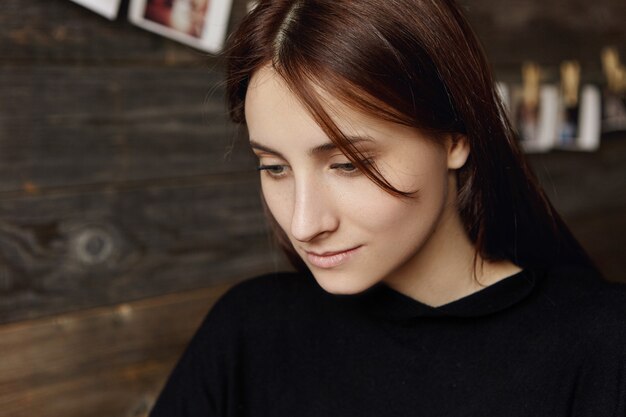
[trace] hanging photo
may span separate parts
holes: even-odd
[[[232,0],[131,0],[129,12],[130,21],[143,28],[199,49],[214,53],[219,51],[223,45],[226,33]]]
[[[601,96],[599,89],[595,86],[587,84],[581,85],[580,64],[576,61],[563,61],[560,68],[561,76],[561,86],[559,94],[558,117],[558,130],[555,147],[568,150],[579,150],[592,151],[597,149],[600,144]]]
[[[109,19],[109,20],[113,20],[117,17],[120,6],[121,0],[70,0],[73,2],[91,10]]]
[[[617,91],[607,90],[604,94],[602,124],[602,130],[605,132],[626,131],[626,87],[622,92]]]
[[[512,87],[510,94],[510,113],[519,136],[522,149],[527,152],[548,152],[554,145],[557,127],[558,99],[558,88],[552,85],[541,84],[541,69],[537,64],[530,62],[525,62],[522,68],[522,85]]]

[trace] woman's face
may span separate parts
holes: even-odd
[[[437,145],[415,129],[380,120],[354,111],[327,95],[321,95],[330,106],[326,108],[337,125],[354,143],[368,161],[373,161],[387,181],[401,191],[415,191],[412,199],[396,197],[385,192],[352,165],[346,156],[337,149],[277,74],[267,66],[253,75],[245,101],[245,112],[252,147],[259,160],[262,190],[269,209],[322,288],[331,293],[346,294],[361,292],[381,280],[392,281],[410,277],[427,263],[432,262],[449,237],[459,233],[460,224],[455,206],[456,185],[452,169],[462,166],[467,156],[467,148],[450,144]]]

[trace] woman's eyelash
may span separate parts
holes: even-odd
[[[286,170],[287,166],[278,164],[266,165],[260,164],[262,165],[257,166],[257,171],[264,171],[268,173],[271,177],[278,178],[286,175]],[[360,170],[351,162],[346,162],[344,163],[339,163],[331,164],[330,167],[332,169],[337,169],[347,175],[355,175],[360,173]],[[370,159],[365,159],[360,161],[364,165],[368,165],[374,162]]]
[[[284,174],[285,169],[285,165],[259,165],[257,168],[258,171],[265,171],[272,176],[276,177],[281,175]]]
[[[352,163],[350,162],[346,162],[348,163],[338,163],[330,165],[331,169],[340,169],[346,171],[352,171],[356,170],[356,166]]]
[[[340,169],[345,172],[348,173],[352,173],[357,172],[359,171],[355,164],[351,162],[347,162],[345,163],[339,163],[333,164],[331,165],[331,169]],[[370,159],[366,159],[359,161],[364,165],[369,165],[373,163],[374,162]]]

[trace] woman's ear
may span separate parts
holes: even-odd
[[[466,136],[459,134],[450,134],[447,139],[447,153],[448,169],[459,169],[466,163],[470,150],[469,144]]]

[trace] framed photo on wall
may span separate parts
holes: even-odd
[[[71,1],[95,12],[111,20],[116,19],[120,6],[121,0],[71,0]]]
[[[215,53],[221,51],[226,35],[228,22],[232,4],[232,0],[131,0],[129,8],[129,18],[132,23],[145,29],[180,42],[205,51]]]

